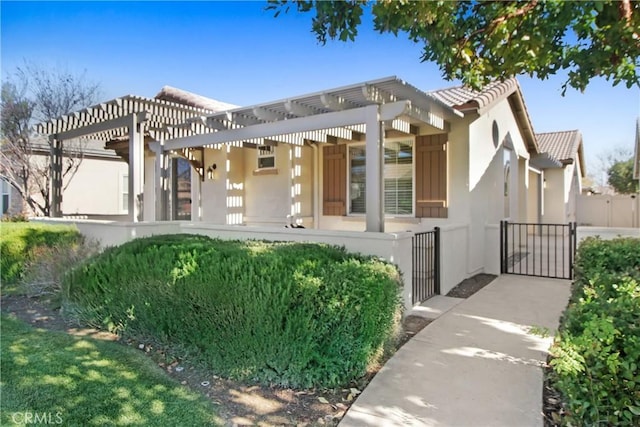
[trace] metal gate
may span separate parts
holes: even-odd
[[[413,247],[412,274],[413,272],[412,291],[412,304],[420,303],[440,292],[440,274],[439,270],[440,260],[440,231],[439,227],[435,227],[433,231],[416,233],[412,239]]]
[[[576,249],[576,223],[560,224],[516,223],[501,220],[500,234],[501,246],[500,244],[501,273],[564,279],[573,279],[573,265]]]

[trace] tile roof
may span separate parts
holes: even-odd
[[[228,110],[239,107],[236,105],[227,103],[212,99],[180,89],[169,86],[164,86],[161,90],[155,97],[157,99],[183,104],[198,108],[206,109],[215,112],[219,112]]]
[[[525,139],[529,151],[533,153],[540,152],[534,133],[532,123],[518,82],[516,78],[510,78],[503,81],[495,81],[484,86],[481,91],[474,90],[468,87],[462,86],[452,87],[428,92],[428,94],[444,103],[448,106],[462,112],[475,112],[481,115],[492,107],[498,102],[507,98]]]
[[[577,160],[578,153],[582,140],[582,136],[578,130],[573,130],[567,131],[541,133],[536,134],[541,153],[549,153],[550,156],[562,162],[564,161]]]
[[[485,86],[480,92],[464,86],[459,86],[432,91],[428,93],[449,106],[462,110],[474,109],[483,110],[497,101],[505,98],[518,89],[518,84],[516,78],[512,78],[502,81],[495,81]]]

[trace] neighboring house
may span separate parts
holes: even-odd
[[[128,169],[126,163],[112,151],[104,149],[104,142],[95,140],[73,141],[73,148],[69,148],[74,156],[81,156],[82,160],[79,167],[73,176],[69,175],[63,184],[68,185],[64,193],[62,204],[62,211],[64,216],[75,216],[92,218],[121,219],[126,218],[127,210],[127,203],[122,204],[123,197],[127,197],[126,184]],[[2,214],[9,216],[23,214],[30,216],[39,216],[41,212],[34,212],[22,198],[17,190],[11,187],[9,182],[2,180]],[[50,147],[43,138],[36,136],[32,139],[32,163],[48,165],[50,161]],[[33,197],[39,201],[38,194],[34,194]],[[82,145],[81,150],[76,148]]]
[[[0,182],[1,198],[0,202],[1,210],[1,215],[6,216],[13,216],[22,214],[25,210],[23,205],[23,201],[18,192],[12,188],[8,181],[0,178]]]
[[[533,164],[537,164],[544,169],[544,180],[545,194],[543,203],[544,209],[541,218],[542,222],[563,224],[576,221],[576,214],[577,198],[582,192],[582,180],[586,175],[582,136],[578,130],[535,134],[542,154],[534,157]]]
[[[233,227],[233,231],[251,237],[267,229],[274,239],[291,237],[292,230],[283,228],[293,222],[317,231],[314,235],[321,242],[327,236],[356,240],[354,232],[378,233],[393,254],[393,241],[403,235],[441,227],[446,261],[442,293],[463,279],[480,272],[497,272],[497,225],[503,218],[515,222],[546,222],[544,207],[567,203],[563,193],[553,200],[545,194],[544,178],[548,168],[563,168],[561,160],[542,150],[533,129],[518,82],[514,79],[492,83],[480,92],[458,87],[426,93],[397,78],[391,77],[245,107],[235,107],[172,88],[164,88],[156,99],[129,96],[111,100],[59,121],[40,124],[40,130],[61,139],[82,134],[100,135],[108,147],[129,161],[129,219],[149,221],[186,219],[228,232],[234,225],[261,227]],[[410,277],[411,251],[408,260],[389,256]]]

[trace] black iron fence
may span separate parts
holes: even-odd
[[[440,273],[439,269],[440,261],[440,231],[439,227],[435,227],[433,231],[416,233],[413,237],[413,261],[412,304],[419,303],[440,292]]]
[[[501,220],[500,237],[501,273],[564,279],[573,279],[573,266],[576,248],[576,223],[560,224],[516,223]]]

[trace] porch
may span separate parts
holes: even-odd
[[[137,97],[118,98],[38,126],[53,142],[52,162],[55,216],[61,216],[62,196],[55,171],[59,169],[59,150],[65,139],[76,137],[98,138],[128,161],[128,222],[73,220],[84,234],[109,245],[152,234],[187,232],[222,238],[310,241],[339,245],[356,252],[383,257],[400,266],[405,283],[404,296],[405,306],[412,306],[412,234],[441,228],[440,291],[445,293],[462,280],[478,272],[498,273],[499,230],[483,217],[472,219],[468,185],[470,149],[468,123],[458,126],[462,113],[394,76],[254,106],[215,111],[160,100]],[[489,204],[486,192],[493,188],[493,169],[502,171],[502,152],[490,146],[491,173],[479,174],[488,181],[475,189],[477,199]],[[449,141],[449,132],[456,136],[455,144]],[[511,203],[516,207],[518,198],[512,197]]]
[[[201,222],[173,221],[143,222],[132,222],[53,218],[35,218],[39,222],[74,225],[87,239],[101,243],[102,247],[119,245],[134,239],[153,235],[185,233],[204,235],[225,240],[258,240],[324,243],[343,247],[349,251],[380,257],[397,265],[402,274],[403,287],[402,296],[406,308],[410,309],[414,305],[413,284],[413,232],[381,233],[365,233],[361,232],[324,230],[227,225],[218,225]],[[445,294],[468,276],[464,268],[459,268],[467,262],[466,250],[460,250],[466,243],[469,226],[459,225],[452,225],[440,227],[440,258],[438,267],[440,272],[440,293]],[[499,255],[499,229],[497,225],[487,227],[487,240],[495,243],[495,250],[486,251],[487,262],[491,265],[485,272],[498,275],[500,270]]]

